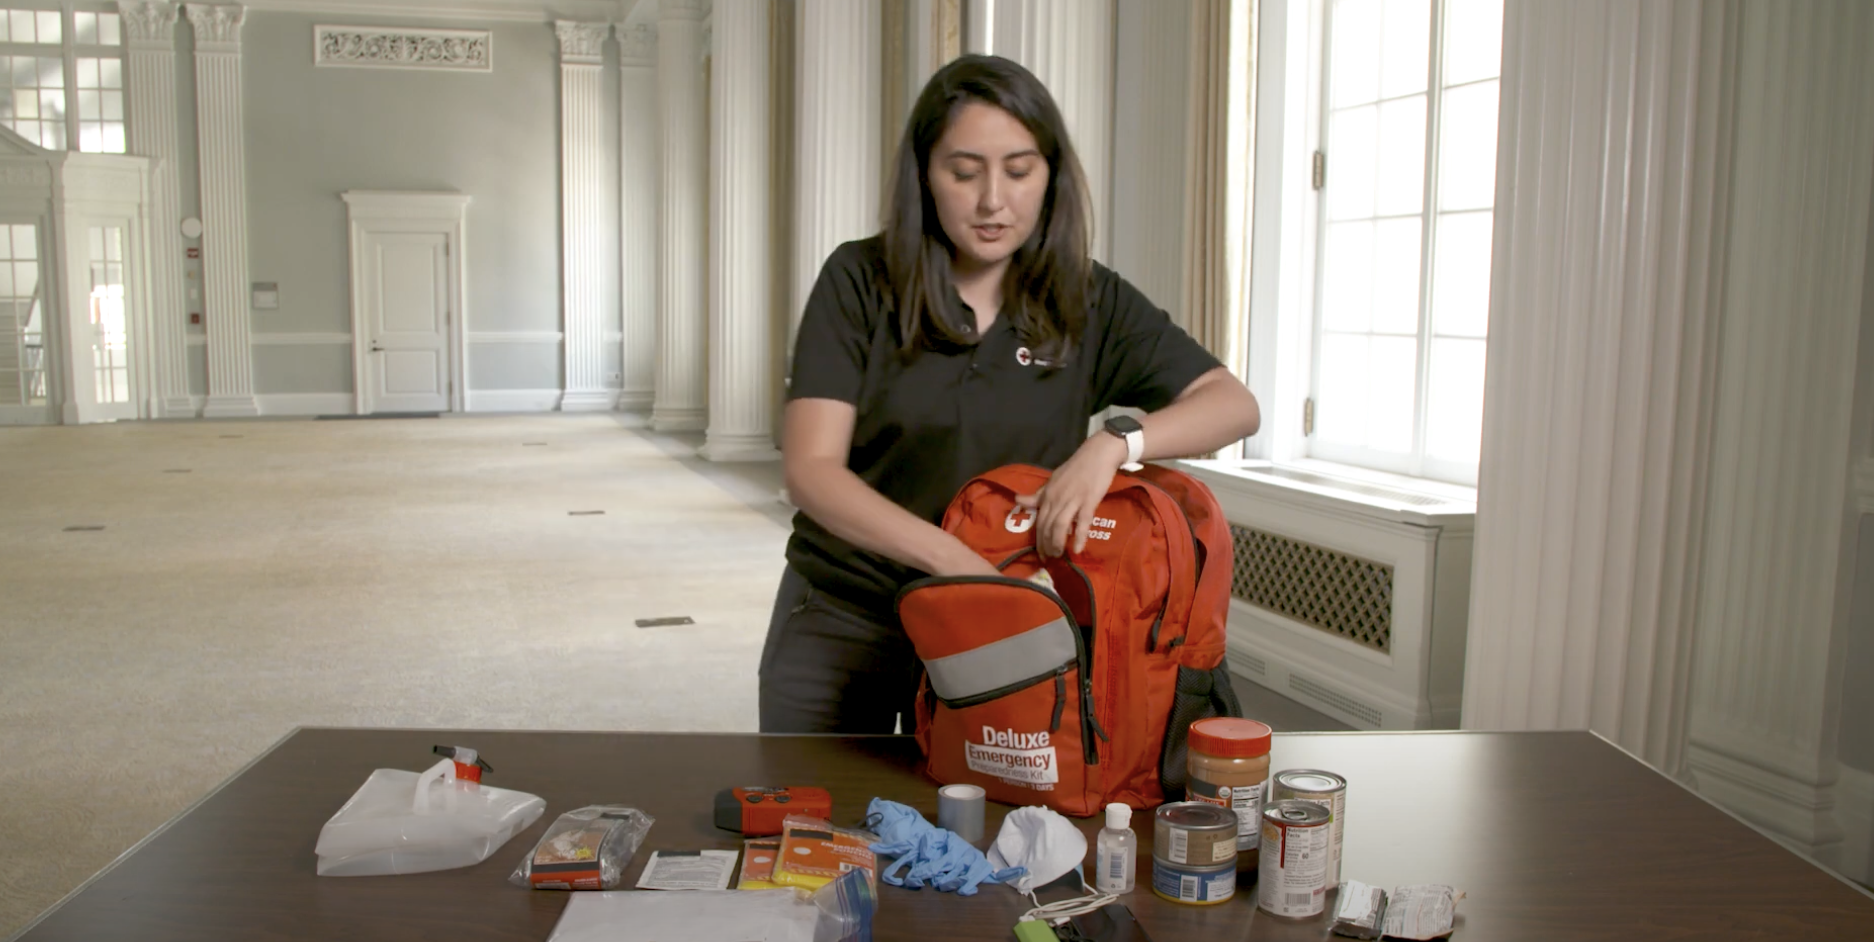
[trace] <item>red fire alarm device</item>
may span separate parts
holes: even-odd
[[[747,836],[767,836],[782,834],[784,818],[795,814],[824,819],[831,818],[831,795],[826,789],[814,787],[775,787],[751,786],[726,789],[718,793],[715,800],[714,817],[717,827],[742,833]]]
[[[201,256],[201,247],[187,247],[186,252],[186,257],[190,259],[199,259]]]

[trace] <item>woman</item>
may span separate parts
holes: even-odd
[[[1054,101],[1032,73],[1004,58],[967,55],[942,67],[923,90],[906,125],[883,233],[836,248],[824,265],[799,324],[784,430],[784,473],[798,513],[759,673],[763,732],[887,733],[911,730],[919,664],[893,612],[897,590],[921,575],[994,574],[994,567],[937,525],[948,502],[971,477],[1004,464],[1027,463],[1055,469],[1048,486],[1021,500],[1037,510],[1037,543],[1047,556],[1083,549],[1094,509],[1125,462],[1209,452],[1254,433],[1260,422],[1255,398],[1229,371],[1122,278],[1088,259],[1090,216],[1084,178]],[[1088,435],[1090,417],[1116,404],[1148,412]]]

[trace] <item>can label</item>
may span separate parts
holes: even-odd
[[[1200,904],[1219,903],[1234,897],[1237,877],[1234,867],[1220,871],[1212,869],[1202,870],[1174,866],[1165,861],[1155,860],[1153,866],[1153,889],[1159,896],[1178,902]]]
[[[1311,825],[1291,824],[1265,818],[1262,823],[1259,877],[1259,907],[1275,915],[1294,918],[1312,917],[1324,913],[1327,867],[1331,837],[1326,821]]]
[[[1306,801],[1319,805],[1329,811],[1333,818],[1328,828],[1331,833],[1325,883],[1330,888],[1337,887],[1341,881],[1341,855],[1344,838],[1344,819],[1346,794],[1344,787],[1330,792],[1318,792],[1291,788],[1279,785],[1274,796],[1278,799],[1290,799]]]
[[[1258,849],[1261,831],[1260,827],[1265,782],[1244,786],[1215,785],[1193,776],[1188,783],[1188,797],[1192,800],[1228,808],[1235,812],[1238,818],[1237,840],[1236,844],[1238,852]]]

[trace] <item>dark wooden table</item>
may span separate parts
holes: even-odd
[[[650,849],[739,848],[737,836],[713,828],[710,799],[720,787],[739,784],[821,784],[834,790],[837,823],[855,823],[874,795],[906,802],[935,822],[935,787],[915,773],[916,746],[906,738],[671,734],[304,729],[296,732],[15,937],[24,942],[366,940],[545,940],[569,894],[518,889],[505,881],[515,864],[558,813],[587,804],[625,803],[646,809],[658,819],[626,878],[633,886]],[[1465,891],[1455,942],[1640,939],[1874,939],[1874,898],[1817,868],[1589,733],[1547,733],[1358,733],[1277,735],[1275,768],[1329,768],[1349,778],[1344,876],[1373,884],[1448,883]],[[541,795],[549,806],[542,818],[478,867],[429,874],[363,878],[318,878],[313,849],[321,826],[375,767],[423,769],[433,743],[477,746],[496,768],[488,783]],[[1171,905],[1150,893],[1151,815],[1138,814],[1141,887],[1124,900],[1154,939],[1325,940],[1326,919],[1284,923],[1256,911],[1252,886],[1226,905],[1204,908]],[[875,938],[1013,939],[1011,928],[1028,903],[1006,887],[986,885],[975,898],[883,886]],[[992,841],[1006,807],[990,805],[983,847]],[[1101,823],[1086,820],[1089,842]]]

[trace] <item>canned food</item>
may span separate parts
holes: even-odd
[[[1344,830],[1344,820],[1347,783],[1343,776],[1330,772],[1304,769],[1285,771],[1276,776],[1272,797],[1276,800],[1301,800],[1314,802],[1328,809],[1331,815],[1329,855],[1325,882],[1329,892],[1334,892],[1341,882],[1341,864]]]
[[[1264,809],[1261,833],[1259,895],[1259,907],[1278,917],[1303,918],[1317,916],[1324,912],[1331,815],[1328,809],[1314,802],[1290,799],[1271,803]]]
[[[1230,860],[1221,865],[1201,867],[1174,863],[1154,857],[1153,865],[1153,889],[1155,894],[1173,902],[1197,905],[1213,905],[1225,902],[1235,895],[1237,880],[1234,847]]]
[[[1176,865],[1203,867],[1236,863],[1239,820],[1237,814],[1229,809],[1202,802],[1176,802],[1162,805],[1155,812],[1154,833],[1154,857]]]

